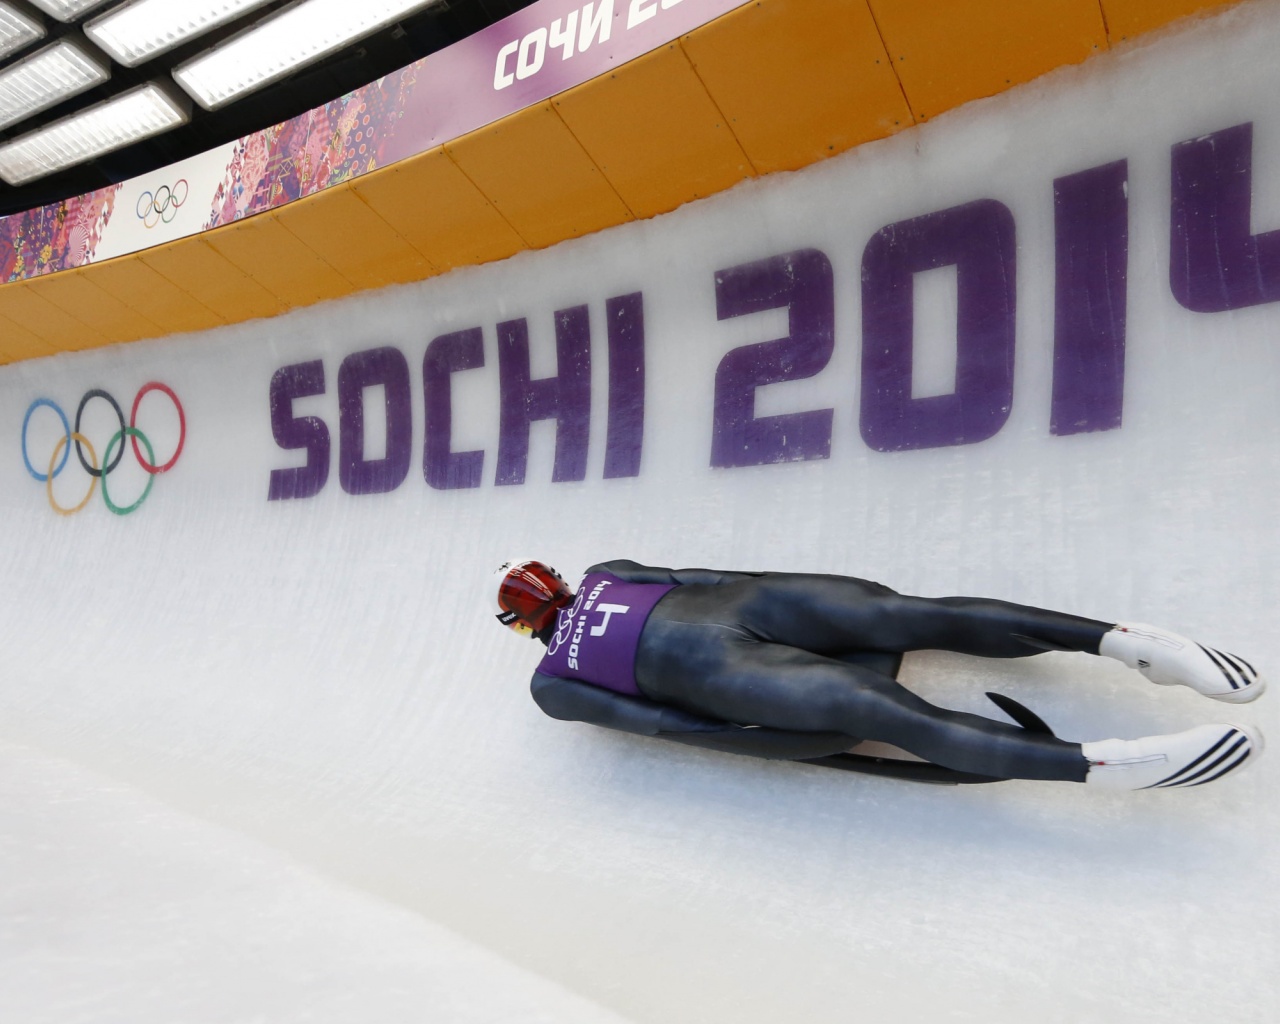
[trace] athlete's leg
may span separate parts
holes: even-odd
[[[856,650],[828,655],[836,660],[852,665],[857,665],[893,679],[897,678],[904,655],[899,652],[891,652]]]
[[[655,700],[728,721],[801,731],[839,731],[851,736],[890,743],[937,764],[967,772],[1009,778],[1084,781],[1089,766],[1079,745],[971,714],[946,710],[924,701],[888,677],[859,665],[845,663],[779,644],[754,642],[719,633],[710,637],[690,625],[665,623],[655,632],[646,627],[637,664],[637,678],[643,692]]]
[[[844,577],[776,574],[702,590],[703,613],[715,621],[740,623],[753,636],[837,657],[852,649],[899,652],[929,648],[997,658],[1025,657],[1051,649],[1097,653],[1123,662],[1159,684],[1184,684],[1216,700],[1239,703],[1255,700],[1266,690],[1265,680],[1250,663],[1235,655],[1196,643],[1182,636],[1150,625],[1113,623],[991,599],[970,597],[925,598],[900,595],[878,584]]]
[[[925,598],[902,595],[878,584],[846,577],[775,574],[720,588],[738,622],[761,639],[823,653],[862,649],[898,652],[927,649],[944,650],[995,658],[1025,657],[1049,650],[1071,650],[1097,654],[1100,641],[1113,624],[1053,611],[984,598],[966,597]]]

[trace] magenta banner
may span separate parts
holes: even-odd
[[[541,0],[459,43],[425,59],[412,103],[408,104],[387,155],[394,160],[437,146],[588,80],[640,56],[742,5],[745,0],[593,0],[582,5],[574,0]]]

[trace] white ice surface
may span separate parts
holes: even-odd
[[[132,788],[25,747],[0,743],[0,988],[0,1020],[29,1024],[263,1021],[349,1022],[353,1021],[564,1022],[613,1022],[621,1018],[516,967],[412,912],[327,879],[272,847],[179,811]]]
[[[186,990],[218,993],[208,1021],[331,1019],[326,986],[371,992],[365,1019],[389,1019],[424,991],[424,1020],[508,1020],[543,1004],[554,1017],[655,1022],[816,1020],[1113,1022],[1272,1021],[1279,1017],[1276,753],[1239,779],[1179,793],[1107,795],[1060,783],[938,789],[698,752],[543,718],[525,692],[536,653],[494,627],[477,605],[479,582],[503,556],[538,553],[570,573],[600,559],[849,572],[922,594],[975,593],[1176,628],[1280,674],[1280,550],[1274,521],[1280,471],[1280,305],[1205,316],[1180,309],[1168,291],[1169,146],[1246,121],[1254,122],[1254,231],[1280,227],[1280,5],[1265,1],[1096,60],[796,174],[778,175],[662,217],[486,267],[207,334],[21,364],[0,370],[2,589],[0,593],[1,906],[30,906],[4,918],[1,1004],[58,1024],[96,1018],[62,1002],[68,991],[97,1008],[119,995],[102,964],[130,971],[135,1024],[181,1020]],[[861,250],[880,226],[983,196],[1006,203],[1018,224],[1018,343],[1013,414],[984,444],[916,452],[874,453],[858,437]],[[757,413],[835,408],[831,459],[726,471],[708,467],[715,366],[730,347],[778,336],[777,314],[716,321],[714,271],[804,246],[824,251],[836,275],[836,354],[818,377],[761,389]],[[1053,178],[1124,157],[1130,162],[1128,353],[1123,427],[1069,438],[1049,435],[1053,310]],[[87,388],[106,387],[125,405],[151,379],[170,383],[183,398],[189,431],[182,459],[134,516],[115,518],[96,500],[70,520],[53,516],[16,445],[29,402],[46,395],[71,412]],[[1086,656],[1051,655],[1010,665],[928,653],[908,658],[906,682],[948,707],[993,712],[981,693],[996,688],[1030,705],[1070,740],[1149,734],[1234,718],[1277,732],[1273,701],[1229,709]],[[552,313],[585,302],[592,312],[594,396],[588,479],[551,484],[553,427],[535,425],[526,484],[496,488],[498,321],[529,317],[536,377],[553,372]],[[413,378],[414,467],[394,494],[351,497],[337,483],[337,367],[348,354],[386,344],[404,352]],[[604,480],[604,299],[644,291],[648,386],[644,465],[637,479]],[[475,490],[431,491],[422,480],[422,353],[434,336],[483,326],[486,366],[454,375],[454,450],[485,449],[485,483]],[[299,461],[273,444],[266,394],[277,367],[321,358],[329,391],[294,406],[329,423],[336,466],[314,499],[267,503],[269,471]],[[277,920],[273,1001],[254,972],[232,980],[255,925],[255,897],[283,885],[306,929]],[[929,390],[945,389],[947,338],[920,337]],[[154,398],[143,409],[158,451],[172,451],[177,427]],[[47,409],[33,417],[28,449],[47,461],[59,429]],[[111,415],[95,402],[86,426],[104,444]],[[88,481],[77,470],[57,481],[63,503]],[[140,484],[136,469],[111,480],[117,498]],[[27,949],[41,949],[45,971],[22,969]]]

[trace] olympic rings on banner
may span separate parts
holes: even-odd
[[[109,510],[118,515],[128,515],[142,505],[150,493],[155,477],[172,469],[183,451],[186,432],[185,410],[173,389],[157,380],[143,385],[135,396],[127,424],[121,406],[111,394],[102,389],[89,389],[80,400],[73,427],[61,407],[48,398],[37,398],[29,405],[23,421],[21,444],[24,464],[33,478],[45,484],[49,504],[58,514],[69,515],[79,511],[87,504],[101,478],[103,500]],[[152,444],[136,423],[143,397],[154,390],[165,394],[173,403],[179,419],[179,435],[174,452],[167,462],[158,463]],[[42,406],[52,409],[60,418],[63,431],[55,446],[45,474],[31,465],[27,443],[30,420],[34,412]],[[125,438],[130,440],[136,461],[149,478],[140,497],[129,506],[117,506],[110,497],[107,478],[119,465],[126,449]],[[103,460],[100,466],[94,447],[80,429],[85,408],[93,399],[104,399],[114,410],[119,426],[104,449]],[[73,507],[61,507],[53,496],[53,481],[66,467],[72,446],[76,451],[78,461],[91,479],[89,490],[79,504]],[[83,449],[89,450],[87,461]]]
[[[172,187],[163,184],[153,192],[149,190],[142,192],[135,205],[135,214],[148,230],[160,223],[169,223],[176,217],[177,211],[185,202],[189,193],[189,186],[186,179],[179,179]]]

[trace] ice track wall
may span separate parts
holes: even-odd
[[[572,573],[599,559],[851,572],[924,594],[975,592],[1109,618],[1147,618],[1240,652],[1276,676],[1278,379],[1280,118],[1274,112],[1280,8],[1257,3],[814,166],[540,253],[237,327],[8,366],[0,378],[10,455],[0,464],[5,519],[0,738],[5,758],[55,790],[97,794],[67,828],[74,867],[116,872],[149,905],[137,859],[182,828],[205,837],[189,877],[219,877],[254,843],[247,884],[266,884],[277,858],[299,865],[333,916],[413,913],[433,929],[413,963],[387,965],[388,979],[450,996],[454,1019],[805,1020],[1273,1020],[1277,1010],[1274,764],[1214,788],[1120,798],[1042,783],[940,790],[672,748],[543,718],[526,695],[536,652],[494,626],[478,603],[479,581],[504,555],[536,553]],[[1053,654],[1014,667],[922,654],[907,660],[907,681],[939,704],[985,712],[985,688],[1011,693],[1072,740],[1167,731],[1226,717],[1276,728],[1271,702],[1226,711],[1188,692],[1159,690],[1111,663]],[[103,934],[72,967],[165,928],[178,944],[242,918],[246,937],[269,925],[230,903]],[[50,490],[34,478],[60,461],[57,405],[103,460],[124,452],[106,484],[116,515],[96,492],[70,517],[91,482],[73,450]],[[8,847],[27,876],[56,870],[33,820],[8,812]],[[117,800],[142,850],[106,857],[85,821]],[[45,928],[17,914],[0,950],[56,946],[72,910]],[[40,991],[10,951],[0,1009]],[[144,435],[163,474],[147,477],[107,395]],[[541,984],[526,1013],[483,1000]],[[289,976],[299,995],[326,981]],[[186,962],[195,977],[216,951]]]

